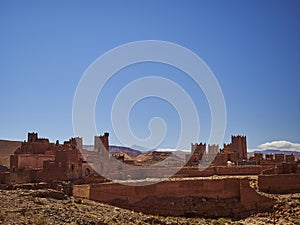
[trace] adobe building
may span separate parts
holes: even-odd
[[[50,160],[44,162],[42,174],[43,174],[43,177],[48,177],[48,179],[71,180],[77,179],[82,177],[82,158],[80,158],[80,154],[76,139],[72,137],[69,141],[65,141],[63,145],[57,145],[57,148],[55,152],[55,159],[54,161]]]
[[[123,153],[111,155],[108,151],[104,150],[109,148],[108,132],[94,138],[96,144],[94,151],[80,150],[82,147],[82,138],[73,138],[61,144],[57,141],[53,144],[47,139],[43,138],[39,138],[37,133],[28,133],[28,137],[10,158],[10,181],[18,183],[34,182],[58,180],[82,180],[81,183],[85,183],[88,177],[96,175],[102,179],[96,171],[102,171],[101,174],[108,174],[117,179],[127,179],[127,177],[134,179],[157,178],[165,174],[169,174],[174,168],[179,168],[178,172],[172,177],[205,177],[215,175],[258,175],[264,170],[272,168],[277,164],[282,161],[282,155],[273,156],[269,155],[264,158],[262,154],[258,153],[254,155],[256,166],[244,164],[240,164],[240,162],[250,162],[249,160],[245,161],[246,138],[242,136],[231,136],[231,144],[225,144],[223,149],[220,150],[218,145],[209,145],[206,152],[206,143],[195,144],[191,144],[192,154],[185,166],[178,164],[179,160],[174,157],[169,157],[171,153],[157,152],[150,152],[141,155],[143,159],[141,162],[139,157],[134,158],[130,158]],[[147,169],[146,165],[159,162],[166,159],[168,157],[168,161],[161,166],[151,169]],[[211,166],[202,171],[198,168],[200,160],[211,162]],[[293,163],[295,159],[294,155],[285,155],[283,160]],[[126,164],[133,165],[131,169],[125,172],[120,161]],[[97,180],[95,177],[88,180]],[[228,162],[232,162],[229,167]],[[9,180],[5,178],[1,180]],[[238,165],[233,167],[233,164]]]
[[[273,168],[265,170],[258,177],[258,186],[260,191],[268,193],[278,193],[282,194],[293,193],[300,193],[300,163],[292,162],[283,162],[285,163],[280,163],[275,165]]]
[[[231,143],[229,144],[224,144],[224,148],[220,150],[218,145],[208,145],[208,150],[206,153],[206,144],[201,144],[203,143],[197,144],[192,144],[192,149],[191,156],[188,162],[187,161],[187,166],[191,166],[198,165],[203,157],[211,162],[210,158],[215,156],[215,157],[212,162],[212,165],[219,166],[226,166],[228,162],[231,162],[236,164],[237,165],[241,162],[247,160],[247,147],[246,136],[242,136],[238,135],[239,136],[231,136]]]
[[[295,155],[291,154],[292,155],[285,155],[285,159],[287,163],[291,163],[295,162]]]
[[[43,167],[43,162],[49,160],[54,160],[55,158],[55,144],[49,142],[49,140],[44,138],[38,138],[38,134],[36,133],[28,133],[27,143],[25,140],[22,144],[21,147],[16,150],[14,154],[10,156],[10,169],[13,173],[14,172],[18,170],[31,169],[42,169]]]
[[[22,143],[21,147],[16,150],[13,155],[10,156],[10,182],[17,183],[46,181],[59,180],[74,180],[89,176],[93,170],[85,160],[81,152],[82,150],[82,138],[78,137],[69,139],[69,140],[60,145],[58,140],[56,143],[50,143],[48,139],[43,138],[39,138],[37,133],[28,133],[28,139]],[[101,142],[103,139],[103,144],[98,146],[108,146],[108,132],[99,138]]]
[[[238,136],[231,136],[231,143],[227,144],[224,144],[223,149],[219,149],[218,145],[208,145],[208,150],[206,151],[206,143],[194,144],[191,145],[191,155],[187,155],[186,160],[187,161],[186,166],[198,166],[202,159],[205,161],[210,161],[211,157],[215,157],[212,161],[211,166],[217,166],[240,165],[255,165],[268,166],[272,167],[280,163],[295,163],[295,158],[294,154],[288,155],[282,153],[272,154],[255,153],[248,160],[247,155],[247,147],[246,136],[236,135]]]
[[[228,157],[228,161],[236,162],[239,161],[247,160],[247,147],[246,136],[242,136],[238,135],[239,136],[231,136],[231,143],[226,145],[227,144],[224,144],[224,148],[221,151],[221,153],[226,154]]]
[[[271,154],[266,154],[265,153],[264,158],[262,153],[255,153],[254,156],[255,157],[250,157],[250,160],[256,160],[257,164],[260,165],[267,165],[274,166],[281,163],[295,163],[295,156],[292,154],[289,155],[281,153]],[[258,158],[256,156],[259,154],[259,161]]]
[[[257,164],[261,164],[260,163],[263,159],[263,153],[254,153],[254,156],[251,158],[250,156],[250,160],[252,160],[256,161]]]

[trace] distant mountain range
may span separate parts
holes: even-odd
[[[109,151],[113,154],[117,153],[118,152],[122,152],[128,154],[130,156],[135,157],[141,154],[142,154],[142,152],[128,147],[118,146],[109,146]]]
[[[258,152],[265,154],[281,154],[279,153],[290,155],[290,154],[294,154],[296,156],[300,156],[300,152],[296,151],[281,150],[269,149],[267,150],[256,150],[252,152],[248,152],[249,155],[254,155],[254,153],[260,153]]]
[[[117,153],[118,152],[122,152],[127,154],[132,157],[135,157],[141,154],[143,152],[127,147],[111,145],[110,144],[109,149],[110,153],[113,154]],[[94,145],[83,145],[83,148],[90,151],[94,150]]]
[[[133,145],[129,147],[136,150],[137,150],[141,152],[145,152],[154,151],[154,149],[149,149],[142,146],[137,145]]]
[[[171,149],[155,149],[151,151],[146,151],[145,148],[142,152],[142,150],[137,150],[132,148],[120,146],[111,145],[109,148],[110,153],[113,154],[120,152],[126,153],[128,155],[134,158],[144,153],[156,151],[159,152],[167,152],[172,153],[179,158],[184,160],[185,159],[185,155],[189,153],[184,151],[174,149],[172,152]],[[83,148],[87,150],[91,151],[94,149],[94,145],[83,145]]]

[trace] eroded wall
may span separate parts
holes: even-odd
[[[300,194],[300,173],[291,173],[289,174],[280,174],[264,175],[260,175],[258,178],[258,186],[260,191],[268,193],[282,193],[280,194],[289,193],[295,193],[299,192]]]
[[[255,190],[250,187],[247,179],[228,178],[226,179],[209,179],[189,180],[167,181],[155,184],[144,186],[133,186],[110,183],[94,185],[90,185],[90,190],[86,189],[84,196],[86,197],[88,193],[90,199],[133,210],[151,214],[157,214],[167,216],[191,216],[214,217],[233,217],[238,218],[247,216],[255,212],[272,210],[273,204],[273,200],[258,194]],[[82,186],[74,186],[74,196],[82,197]]]

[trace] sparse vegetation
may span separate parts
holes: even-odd
[[[37,214],[39,215],[35,215],[32,220],[32,223],[35,225],[48,225],[49,223],[46,217],[42,214]]]
[[[219,218],[218,221],[220,225],[231,224],[231,222],[232,222],[230,218]]]
[[[276,215],[276,224],[289,225],[296,224],[300,225],[300,194],[286,195],[269,195],[277,200],[274,208],[275,212],[273,214],[267,213],[262,213],[254,215],[242,220],[235,221],[229,218],[208,219],[200,218],[168,217],[146,215],[142,213],[134,212],[130,210],[122,209],[112,206],[87,200],[81,200],[71,197],[62,200],[50,198],[33,197],[36,190],[24,190],[20,189],[10,191],[4,190],[0,190],[0,224],[20,224],[53,225],[60,224],[65,225],[88,224],[165,224],[163,225],[190,224],[221,225],[242,225],[255,224],[259,225],[268,224],[275,224],[272,215]]]

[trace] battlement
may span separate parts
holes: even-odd
[[[28,133],[28,137],[27,141],[30,142],[37,142],[38,138],[38,133],[31,132],[33,133]]]
[[[234,152],[238,153],[238,158],[239,160],[243,160],[247,159],[247,147],[246,136],[236,135],[238,136],[231,136],[231,151]]]
[[[199,142],[201,143],[197,143],[193,144],[193,143],[190,145],[195,146],[206,146],[206,143]]]
[[[193,144],[192,142],[191,147],[191,151],[192,155],[194,153],[200,154],[200,153],[204,154],[206,151],[206,143],[202,143],[202,142],[198,144],[198,143]]]
[[[102,150],[110,151],[109,150],[109,134],[110,133],[106,132],[103,134],[105,135],[95,136],[94,141],[94,151],[97,152],[102,152]]]
[[[237,138],[240,139],[238,138],[245,139],[246,139],[246,136],[244,135],[232,135],[231,138],[235,138],[233,139]]]
[[[231,143],[227,144],[224,143],[223,148],[224,149],[220,149],[218,145],[214,144],[210,144],[209,143],[207,153],[206,150],[206,143],[202,143],[198,144],[197,143],[193,144],[192,142],[191,146],[191,152],[192,154],[189,161],[187,165],[198,165],[200,161],[204,156],[207,157],[211,157],[216,156],[213,162],[214,165],[227,165],[228,161],[237,163],[247,159],[247,147],[246,136],[240,135],[232,135],[231,138]]]
[[[76,137],[74,138],[70,138],[69,140],[64,142],[64,145],[67,145],[73,148],[78,148],[76,149],[82,150],[82,138],[80,137]]]
[[[219,148],[219,145],[213,144],[210,145],[209,143],[208,148]]]
[[[35,132],[30,133],[29,131],[27,141],[28,142],[32,143],[31,142],[35,143],[33,142],[45,143],[49,143],[49,139],[45,138],[38,138],[38,133],[33,133]]]
[[[219,152],[219,146],[214,144],[210,145],[208,145],[208,154],[217,153]]]

